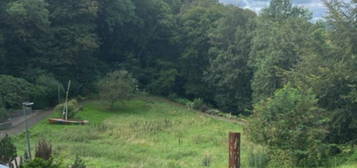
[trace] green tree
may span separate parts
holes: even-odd
[[[267,97],[271,96],[276,89],[283,87],[286,82],[284,78],[283,73],[293,68],[300,58],[301,54],[305,50],[309,50],[310,45],[310,41],[316,41],[311,35],[317,28],[305,18],[295,17],[290,17],[278,22],[264,17],[259,17],[257,23],[257,27],[255,31],[255,35],[252,42],[252,46],[249,61],[249,65],[254,69],[254,74],[252,82],[253,96],[253,101],[256,102]]]
[[[356,14],[352,4],[348,5],[344,3],[330,0],[327,4],[330,10],[328,20],[329,28],[326,32],[324,27],[317,29],[312,36],[320,40],[316,40],[309,45],[314,46],[302,53],[301,61],[296,66],[293,70],[286,75],[296,86],[304,89],[311,88],[315,94],[319,97],[319,105],[328,111],[330,120],[329,127],[329,134],[326,140],[332,143],[344,143],[349,142],[354,143],[357,139],[357,113],[355,112],[357,108],[356,100],[357,76],[357,64],[354,40],[357,34],[355,29],[356,21],[353,19]]]
[[[275,90],[282,87],[285,83],[282,74],[283,72],[288,70],[294,66],[299,59],[300,52],[304,50],[307,41],[311,40],[310,34],[312,30],[312,24],[308,22],[309,14],[306,10],[292,5],[291,0],[272,0],[269,7],[263,10],[261,15],[257,20],[257,30],[256,28],[249,60],[249,64],[254,69],[254,74],[252,82],[253,96],[253,101],[256,102],[272,95]]]
[[[331,33],[331,40],[333,40],[336,45],[342,48],[344,52],[356,55],[357,51],[356,42],[357,44],[357,23],[356,19],[357,15],[357,1],[353,0],[348,3],[348,2],[333,0],[324,0],[325,4],[329,10],[327,19],[330,27]]]
[[[313,166],[320,165],[325,156],[323,142],[327,132],[326,127],[327,118],[324,110],[318,107],[318,100],[314,94],[310,91],[305,91],[295,88],[290,85],[286,85],[281,89],[277,90],[272,97],[265,99],[254,105],[253,115],[246,128],[252,141],[266,145],[272,149],[278,149],[291,153],[296,165]]]
[[[102,99],[109,101],[112,109],[114,107],[114,103],[118,101],[121,101],[129,99],[133,97],[135,93],[137,88],[137,84],[136,80],[132,77],[130,73],[124,70],[119,70],[121,71],[115,71],[111,73],[108,73],[104,78],[99,81],[98,85],[99,89],[99,93]]]
[[[36,102],[35,107],[39,107],[40,108],[52,106],[58,104],[58,93],[63,96],[65,91],[63,85],[52,75],[45,74],[37,76],[34,82],[36,84],[37,90],[38,95],[34,98],[34,102]]]
[[[16,157],[17,156],[16,149],[15,145],[13,143],[11,138],[7,135],[0,140],[0,163],[7,164],[14,160]]]
[[[253,21],[256,15],[251,11],[232,6],[227,7],[223,17],[216,22],[216,28],[212,29],[209,35],[211,44],[212,46],[209,51],[210,57],[209,66],[204,74],[204,78],[209,84],[214,91],[214,101],[221,110],[237,113],[243,113],[250,109],[251,101],[251,86],[250,82],[252,77],[252,71],[250,67],[248,67],[249,54],[251,47],[251,42],[253,35],[252,33],[255,27]]]
[[[97,27],[96,23],[98,15],[99,5],[97,0],[79,0],[75,1],[69,0],[47,0],[50,14],[49,20],[51,24],[50,31],[50,43],[49,52],[45,58],[46,64],[51,73],[55,74],[56,78],[61,81],[65,81],[72,80],[72,88],[73,94],[78,94],[89,90],[90,84],[94,82],[98,77],[102,63],[95,55],[99,47],[99,41],[96,33]]]
[[[268,8],[263,9],[262,14],[262,16],[273,20],[276,21],[281,21],[286,19],[290,17],[299,17],[309,19],[311,18],[311,14],[305,9],[295,6],[293,6],[292,1],[293,0],[271,0],[270,4]]]
[[[178,52],[177,46],[175,46],[174,36],[176,32],[176,19],[173,14],[175,9],[163,0],[151,0],[145,1],[137,0],[133,0],[136,6],[140,10],[137,10],[136,14],[139,18],[139,24],[137,25],[139,29],[135,29],[136,38],[138,37],[143,40],[136,44],[137,46],[133,62],[135,66],[125,66],[124,68],[134,73],[135,77],[142,83],[141,87],[145,88],[149,91],[155,94],[167,95],[175,90],[176,82],[178,75],[176,62],[177,63],[179,53]]]
[[[139,23],[138,18],[135,10],[136,6],[132,0],[103,0],[98,2],[98,9],[97,26],[98,34],[101,44],[99,47],[100,53],[100,58],[110,64],[117,63],[124,61],[128,54],[132,52],[136,45],[132,39],[136,37],[133,31],[134,27]]]
[[[210,96],[209,90],[207,86],[202,84],[204,83],[203,76],[204,71],[206,70],[209,64],[209,56],[208,51],[211,46],[209,42],[209,30],[213,28],[216,25],[214,23],[223,16],[223,7],[219,5],[217,1],[194,1],[183,8],[183,12],[178,16],[179,28],[178,34],[179,32],[178,40],[180,41],[179,45],[182,46],[182,50],[180,58],[180,67],[179,71],[185,94],[192,97],[202,97],[206,98]]]
[[[14,77],[12,76],[4,75],[0,75],[0,96],[2,100],[5,107],[6,108],[16,108],[21,107],[22,102],[27,101],[29,101],[35,94],[35,87],[30,83],[23,79]]]
[[[1,72],[5,72],[6,68],[5,70],[6,61],[5,63],[6,53],[6,48],[4,47],[5,43],[4,34],[6,33],[4,33],[7,29],[6,30],[5,26],[1,26],[0,31],[0,70]],[[7,2],[8,4],[7,0],[5,0],[0,2],[0,23],[1,25],[5,25],[6,23],[6,12]]]
[[[49,12],[47,9],[47,3],[43,0],[10,0],[7,4],[2,21],[2,32],[4,43],[3,47],[4,47],[3,53],[5,53],[5,58],[2,63],[4,68],[3,74],[5,73],[17,76],[29,70],[34,66],[39,67],[43,66],[40,58],[43,58],[49,48],[48,38],[49,34],[48,29],[50,24],[49,20]]]

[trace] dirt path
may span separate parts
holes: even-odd
[[[21,119],[19,119],[12,121],[13,125],[12,128],[5,130],[1,130],[0,132],[0,136],[2,136],[6,134],[11,135],[15,135],[20,133],[24,131],[25,127],[25,119],[23,118]],[[47,111],[40,111],[28,116],[27,123],[28,121],[28,127],[30,128],[34,126],[35,124],[49,116],[51,113],[52,115],[53,110],[49,110]]]

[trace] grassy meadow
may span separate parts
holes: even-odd
[[[46,139],[52,143],[57,161],[61,161],[65,165],[70,165],[74,160],[76,155],[81,156],[85,161],[88,168],[198,168],[202,167],[223,168],[227,168],[228,152],[228,133],[231,131],[242,132],[243,126],[237,123],[208,116],[178,104],[173,103],[162,98],[151,97],[147,98],[139,98],[120,104],[116,104],[114,110],[110,110],[107,103],[99,101],[89,101],[83,102],[83,109],[77,117],[91,121],[89,125],[81,126],[49,125],[47,120],[42,121],[30,130],[31,133],[32,151],[40,139]],[[247,142],[243,132],[242,147],[242,167],[247,168],[252,168],[256,165],[262,164],[263,156],[259,154],[264,149],[256,145]],[[24,149],[24,134],[15,137],[15,142],[17,146],[19,154],[22,154]],[[348,162],[350,163],[339,167],[333,166],[335,168],[357,168],[356,162]],[[54,117],[59,114],[53,114]]]
[[[78,115],[82,119],[90,120],[90,124],[85,126],[73,126],[49,125],[47,121],[43,121],[31,129],[32,143],[32,149],[39,139],[45,139],[50,141],[53,145],[55,154],[61,159],[63,163],[68,164],[72,162],[77,154],[83,158],[89,167],[110,168],[188,168],[207,167],[222,168],[227,167],[228,143],[228,132],[233,131],[242,131],[242,127],[238,124],[221,120],[213,119],[195,111],[190,110],[183,106],[171,103],[159,98],[139,98],[120,104],[116,104],[115,110],[110,110],[107,104],[99,101],[88,101],[83,104],[83,111]],[[16,138],[16,142],[19,152],[23,150],[23,144],[24,137],[21,135]]]

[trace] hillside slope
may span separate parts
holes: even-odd
[[[227,143],[228,132],[233,131],[242,131],[241,126],[237,124],[218,120],[205,116],[197,112],[189,110],[183,106],[174,105],[166,101],[160,100],[153,98],[137,99],[121,104],[116,104],[116,110],[108,110],[106,103],[95,101],[91,101],[84,103],[84,109],[80,114],[80,118],[90,120],[91,124],[84,126],[69,126],[49,125],[46,121],[42,121],[31,130],[33,147],[39,139],[45,138],[53,144],[56,155],[60,156],[66,164],[72,163],[76,155],[82,156],[90,168],[94,167],[105,168],[116,168],[120,167],[127,168],[169,168],[181,167],[183,168],[204,167],[205,165],[216,168],[227,167]],[[23,150],[23,134],[17,137],[17,145],[20,150]]]
[[[76,155],[80,156],[86,161],[88,168],[198,168],[202,167],[223,168],[227,168],[228,152],[228,133],[231,131],[238,132],[242,132],[242,126],[238,123],[213,117],[188,109],[184,106],[173,103],[164,99],[151,97],[149,98],[138,98],[122,104],[116,104],[115,110],[109,110],[106,103],[99,101],[88,101],[83,104],[83,111],[79,114],[79,118],[89,120],[91,124],[83,126],[73,126],[49,125],[47,120],[43,120],[31,129],[32,150],[38,140],[43,139],[49,140],[53,145],[56,158],[66,165],[71,164],[74,160]],[[262,161],[261,155],[262,147],[252,144],[245,140],[245,136],[243,132],[242,149],[242,166],[249,167],[248,164],[253,165]],[[19,151],[18,154],[22,154],[24,147],[24,134],[16,136],[16,144]],[[356,168],[356,163],[353,158],[345,165],[336,168]]]

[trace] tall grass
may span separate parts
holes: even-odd
[[[68,166],[73,163],[75,156],[81,157],[86,163],[88,168],[200,168],[204,167],[221,168],[228,168],[228,132],[242,132],[242,128],[239,124],[215,119],[208,117],[181,105],[176,105],[160,99],[154,98],[139,98],[127,102],[115,105],[116,110],[110,110],[105,102],[97,101],[88,101],[83,104],[83,111],[77,115],[82,119],[90,120],[90,124],[82,126],[49,125],[46,120],[42,121],[30,130],[31,134],[31,142],[33,147],[41,139],[49,140],[53,146],[54,156]],[[243,131],[242,137],[241,162],[243,168],[264,168],[268,165],[269,155],[264,147],[250,143],[246,140],[246,136]],[[19,154],[23,153],[24,147],[24,135],[22,134],[15,138]],[[356,161],[351,161],[351,163],[337,168],[356,168]]]
[[[112,168],[137,168],[141,167],[146,168],[191,168],[210,167],[214,168],[227,167],[228,155],[228,132],[242,130],[240,125],[223,121],[219,121],[208,117],[182,106],[155,99],[147,98],[149,99],[137,99],[120,104],[115,104],[116,110],[110,110],[105,103],[98,101],[90,101],[83,104],[83,111],[77,115],[81,118],[91,121],[89,125],[81,126],[73,126],[49,125],[45,120],[31,129],[32,143],[36,143],[38,139],[47,138],[53,144],[54,154],[57,158],[62,158],[63,162],[68,165],[73,163],[74,156],[78,155],[87,163],[87,167]],[[16,141],[17,147],[23,151],[23,138],[21,134]]]

